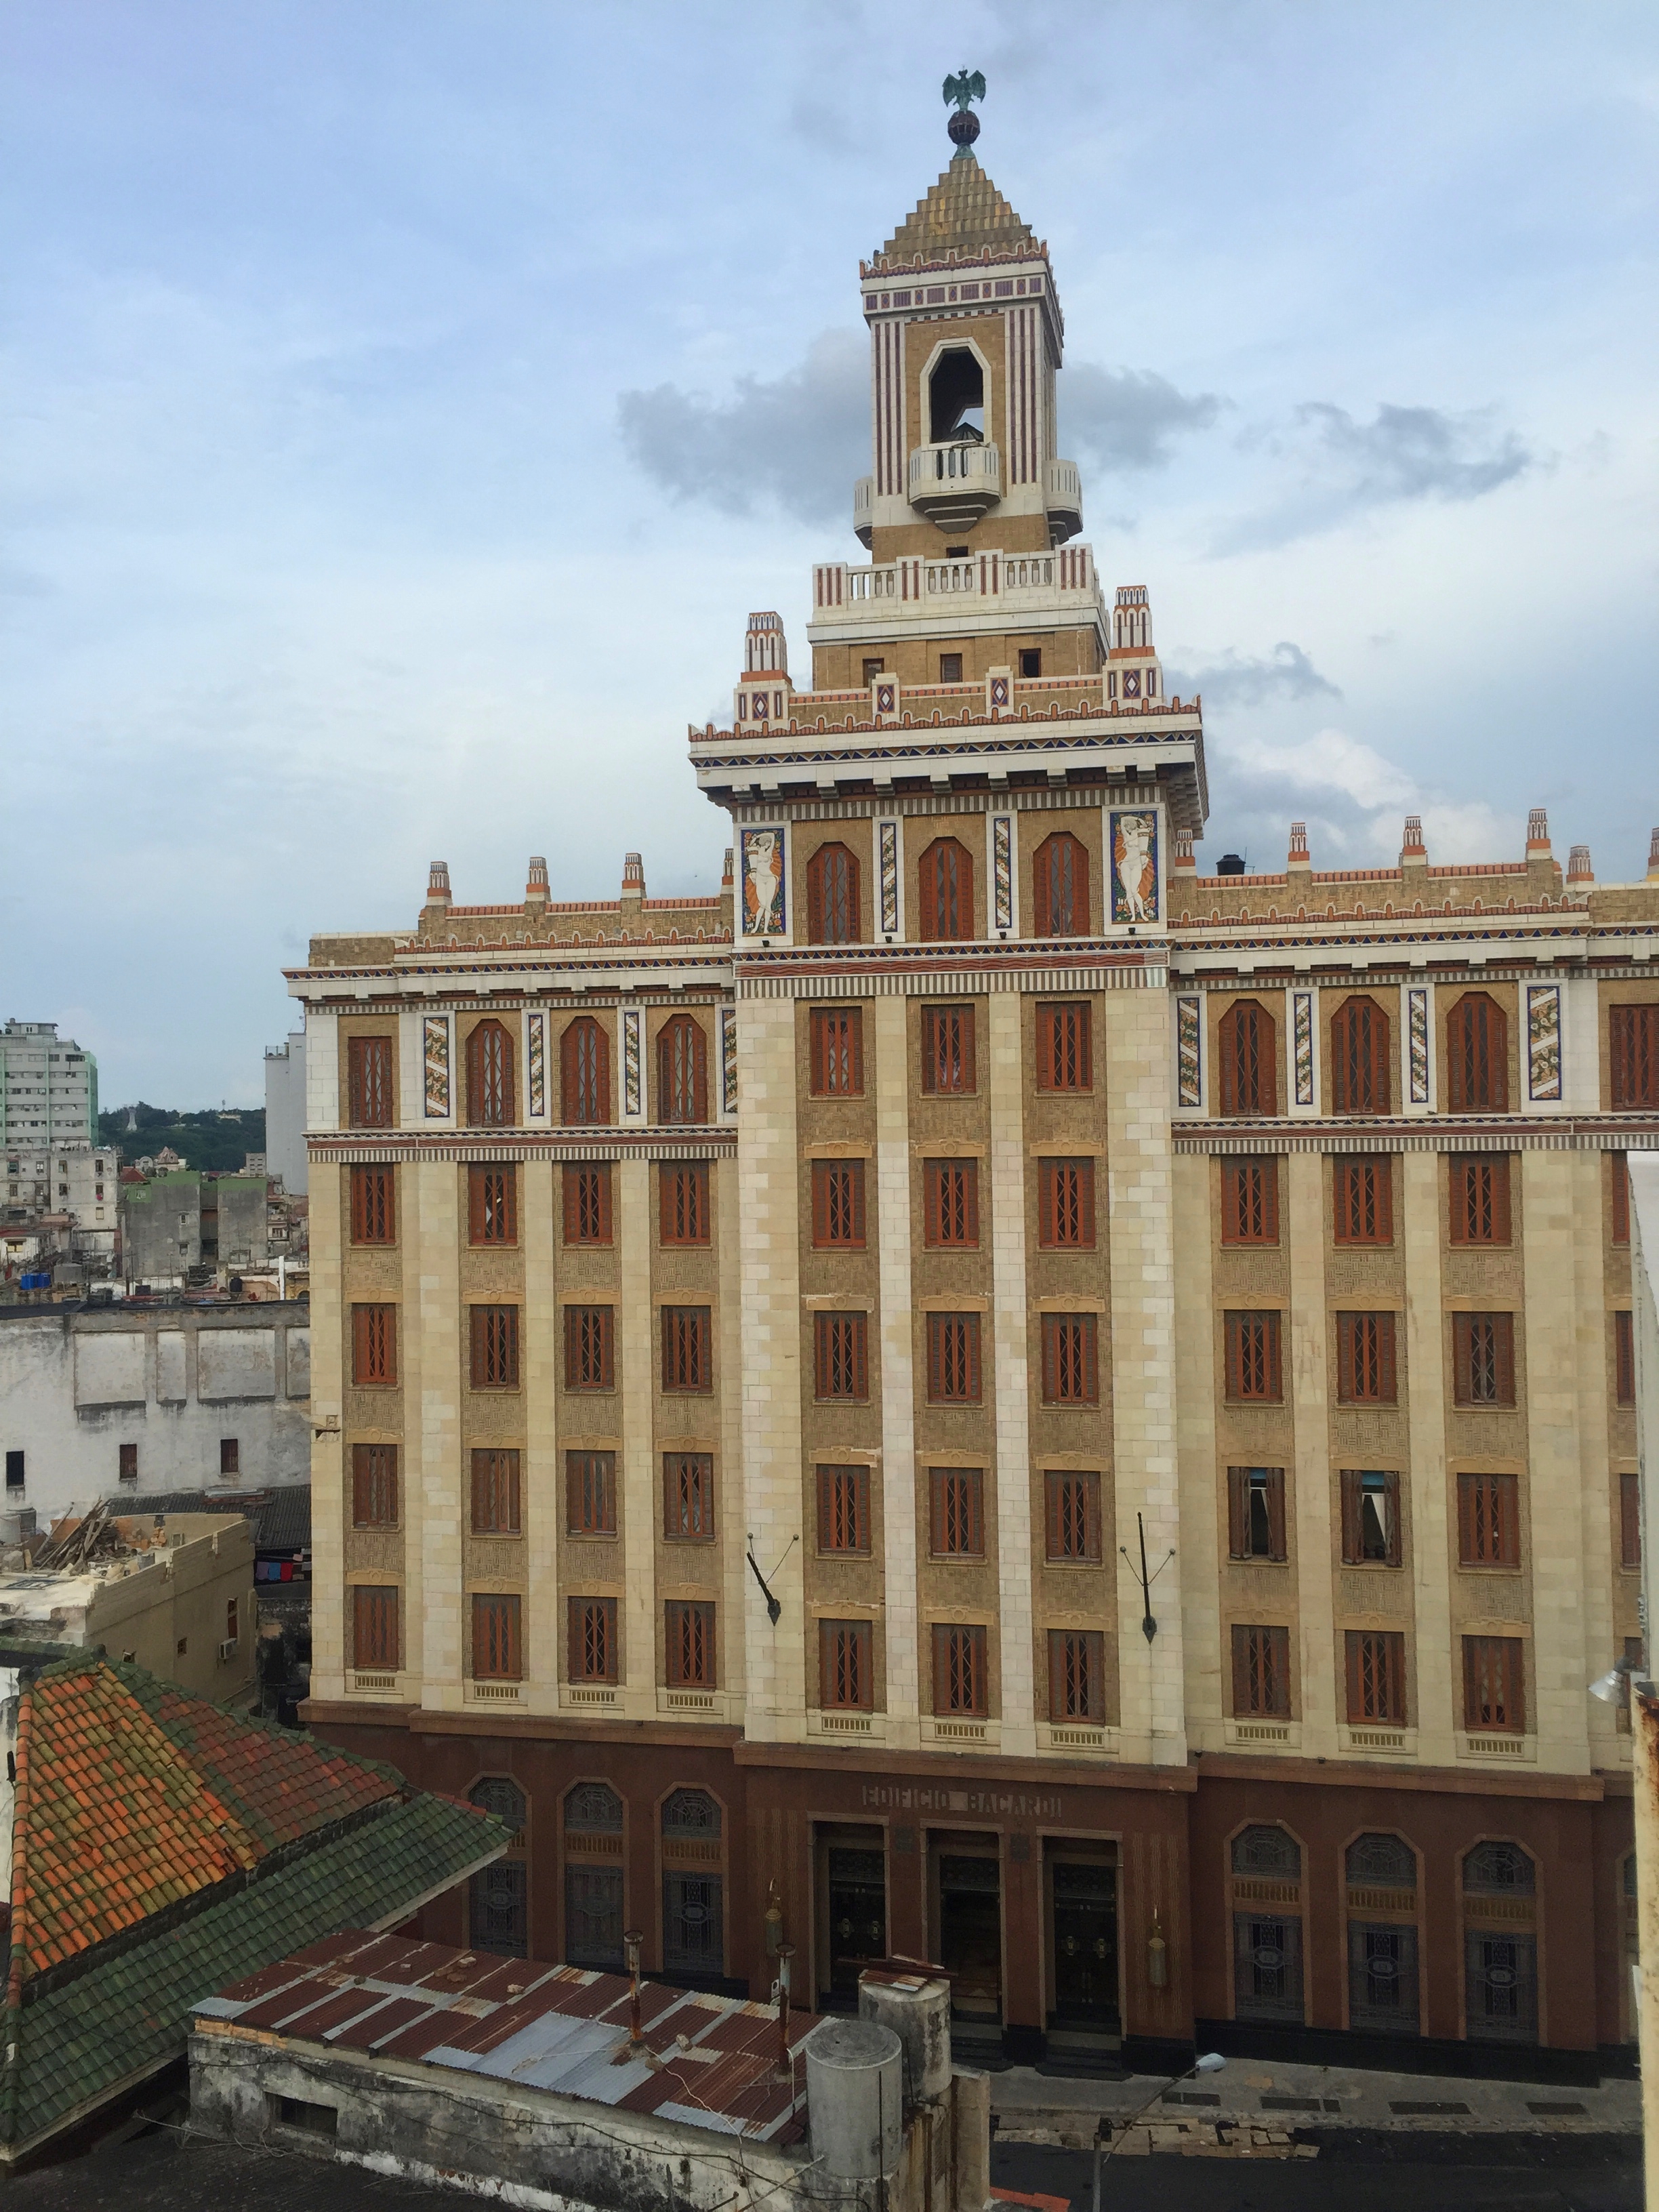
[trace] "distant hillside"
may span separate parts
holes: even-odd
[[[185,1111],[161,1109],[141,1103],[135,1108],[124,1106],[100,1114],[100,1140],[119,1147],[127,1163],[143,1155],[154,1155],[167,1146],[182,1156],[191,1168],[219,1172],[241,1170],[246,1153],[264,1152],[265,1142],[265,1116],[263,1109]],[[131,1133],[127,1122],[136,1114],[137,1130]]]

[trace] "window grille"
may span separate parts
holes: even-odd
[[[715,1607],[711,1603],[670,1601],[665,1609],[666,1680],[670,1687],[714,1688],[716,1681],[715,1655]]]
[[[821,1400],[866,1400],[868,1396],[867,1370],[867,1316],[865,1312],[830,1311],[814,1315],[815,1396]]]
[[[972,1005],[923,1006],[922,1013],[922,1091],[931,1095],[968,1095],[976,1090],[975,1012]]]
[[[374,1304],[352,1306],[353,1383],[364,1386],[394,1385],[397,1380],[397,1309],[390,1304]]]
[[[468,1200],[469,1240],[473,1246],[510,1246],[517,1242],[516,1199],[517,1166],[471,1164],[468,1167]]]
[[[928,1159],[924,1165],[924,1242],[933,1248],[975,1248],[979,1243],[978,1199],[978,1162],[972,1158]]]
[[[1346,1000],[1333,1017],[1331,1026],[1331,1095],[1333,1113],[1351,1115],[1382,1115],[1390,1111],[1390,1023],[1382,1006],[1370,997],[1356,995]]]
[[[709,1179],[707,1161],[662,1164],[659,1170],[659,1236],[664,1246],[705,1245],[710,1242]]]
[[[1047,1559],[1051,1562],[1097,1562],[1102,1555],[1099,1473],[1091,1471],[1048,1470],[1045,1476],[1047,1513]]]
[[[977,1312],[929,1312],[926,1317],[928,1399],[934,1403],[978,1403],[981,1395],[980,1348],[981,1317]]]
[[[1277,1025],[1271,1013],[1258,1000],[1237,1000],[1222,1017],[1218,1029],[1218,1063],[1219,1079],[1219,1112],[1224,1117],[1270,1117],[1277,1115]]]
[[[1342,1554],[1345,1564],[1400,1565],[1401,1553],[1399,1504],[1399,1476],[1397,1471],[1347,1468],[1340,1471],[1342,1518]]]
[[[1222,1159],[1221,1165],[1223,1218],[1222,1243],[1230,1245],[1273,1245],[1279,1242],[1278,1161],[1273,1156]]]
[[[1465,1724],[1469,1730],[1491,1730],[1522,1734],[1526,1730],[1522,1644],[1521,1638],[1467,1636],[1462,1638],[1464,1683]]]
[[[1040,845],[1033,859],[1035,932],[1040,937],[1086,935],[1090,928],[1090,896],[1089,859],[1086,849],[1074,836],[1062,832],[1051,836]]]
[[[564,1236],[567,1245],[606,1246],[612,1242],[611,1170],[610,1163],[587,1164],[566,1164],[563,1170]]]
[[[396,1443],[359,1443],[353,1445],[353,1525],[359,1528],[395,1528],[398,1523],[398,1449]]]
[[[395,1168],[389,1165],[353,1165],[350,1176],[351,1242],[358,1245],[389,1245],[396,1241],[395,1194]]]
[[[815,944],[840,944],[860,942],[860,866],[857,859],[845,845],[838,842],[822,845],[808,861],[806,872],[809,941]]]
[[[1404,1635],[1400,1632],[1349,1631],[1346,1632],[1347,1717],[1351,1724],[1404,1725],[1407,1718]]]
[[[872,1632],[870,1621],[821,1620],[820,1625],[820,1704],[824,1710],[870,1711],[873,1709]]]
[[[1233,1711],[1236,1717],[1288,1717],[1291,1711],[1288,1627],[1238,1624],[1231,1628]]]
[[[931,844],[921,855],[919,867],[919,935],[925,939],[950,941],[971,939],[974,934],[973,862],[968,849],[954,838],[939,838]]]
[[[520,1600],[517,1595],[475,1594],[472,1600],[473,1679],[516,1680],[523,1677],[520,1632]]]
[[[520,1382],[520,1314],[517,1305],[494,1304],[470,1307],[471,1381],[474,1389],[517,1389]]]
[[[386,1127],[394,1126],[394,1085],[393,1041],[390,1036],[354,1036],[348,1041],[348,1113],[351,1126],[360,1127]]]
[[[1092,1249],[1095,1243],[1094,1162],[1091,1157],[1067,1158],[1042,1158],[1039,1163],[1039,1243],[1044,1249]]]
[[[812,1235],[815,1247],[864,1249],[866,1239],[865,1162],[858,1158],[815,1160],[811,1163]]]
[[[933,1629],[934,1712],[938,1716],[984,1717],[988,1711],[986,1631],[983,1626],[936,1624]]]
[[[713,1389],[713,1350],[712,1310],[706,1306],[665,1306],[662,1310],[662,1386],[665,1391],[704,1393]]]
[[[570,1450],[566,1454],[567,1529],[570,1534],[615,1536],[617,1526],[617,1508],[616,1454],[607,1450]]]
[[[560,1041],[562,1119],[566,1125],[606,1125],[611,1121],[610,1038],[599,1021],[591,1016],[581,1016],[567,1024]]]
[[[1393,1243],[1392,1199],[1392,1164],[1389,1156],[1379,1154],[1338,1155],[1333,1161],[1334,1242],[1340,1246],[1382,1246]]]
[[[818,1547],[820,1553],[848,1556],[867,1555],[871,1548],[870,1498],[870,1469],[863,1465],[822,1465],[817,1468]]]
[[[396,1586],[358,1584],[353,1588],[353,1659],[356,1669],[396,1671],[399,1666],[399,1591]]]
[[[1338,1401],[1344,1404],[1395,1403],[1397,1397],[1396,1350],[1396,1316],[1391,1310],[1371,1312],[1340,1312],[1335,1316],[1338,1353]]]
[[[1515,1405],[1513,1314],[1469,1312],[1453,1315],[1454,1402],[1466,1407]]]
[[[1611,1106],[1616,1109],[1651,1109],[1659,1106],[1659,1004],[1613,1006],[1609,1010],[1609,1066]]]
[[[1230,1537],[1230,1553],[1233,1558],[1284,1560],[1286,1556],[1285,1474],[1281,1468],[1234,1466],[1228,1468]]]
[[[815,1096],[861,1096],[864,1089],[861,1007],[812,1007],[809,1022],[811,1091]]]
[[[572,1682],[588,1684],[613,1684],[618,1680],[618,1660],[616,1599],[605,1597],[572,1596],[568,1601],[568,1677]]]
[[[1456,1245],[1507,1245],[1510,1241],[1510,1156],[1501,1153],[1450,1155],[1449,1161],[1449,1211],[1450,1241]]]
[[[1103,1636],[1098,1632],[1057,1630],[1048,1632],[1049,1714],[1050,1722],[1100,1723],[1104,1720],[1103,1668]]]
[[[713,1542],[714,1536],[714,1467],[712,1454],[694,1451],[674,1451],[664,1455],[665,1537],[671,1541]]]
[[[1279,1402],[1282,1396],[1280,1350],[1281,1316],[1278,1311],[1228,1311],[1224,1317],[1226,1397],[1232,1401]]]
[[[980,1468],[935,1467],[931,1471],[931,1550],[936,1557],[975,1558],[983,1557],[983,1474]]]
[[[514,1045],[505,1024],[492,1017],[475,1024],[466,1040],[466,1087],[468,1122],[475,1126],[513,1126],[517,1120],[514,1070]]]
[[[1093,1314],[1044,1313],[1041,1318],[1042,1401],[1050,1405],[1078,1405],[1098,1403],[1097,1316]]]
[[[1071,1002],[1040,1002],[1036,1010],[1036,1085],[1040,1091],[1056,1092],[1085,1092],[1092,1089],[1091,1006],[1087,1001]]]
[[[1455,1003],[1448,1019],[1448,1110],[1455,1113],[1508,1110],[1508,1024],[1504,1012],[1486,993],[1468,993]]]
[[[571,1305],[565,1308],[566,1387],[573,1390],[607,1390],[614,1388],[614,1309],[609,1306]]]
[[[1468,1566],[1514,1566],[1519,1565],[1518,1480],[1513,1474],[1462,1472],[1458,1475],[1460,1564]]]
[[[707,1041],[702,1022],[689,1013],[673,1015],[663,1026],[658,1037],[658,1119],[668,1125],[701,1125],[708,1121]]]

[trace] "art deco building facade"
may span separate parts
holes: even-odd
[[[316,1725],[515,1820],[519,1846],[471,1899],[470,1941],[608,1964],[636,1924],[653,1971],[765,1984],[781,1925],[811,1994],[845,1992],[870,1956],[930,1956],[951,1971],[963,2031],[1017,2055],[1123,2038],[1143,2056],[1220,2034],[1386,2053],[1402,2038],[1545,2046],[1567,2068],[1627,2037],[1628,1735],[1585,1687],[1637,1638],[1625,1152],[1659,1143],[1659,882],[1611,888],[1554,860],[1541,813],[1513,864],[1437,866],[1411,820],[1397,868],[1320,872],[1297,832],[1282,873],[1198,875],[1206,805],[1200,703],[1167,696],[1144,587],[1102,587],[1056,429],[1062,326],[1049,257],[964,150],[861,276],[872,358],[872,467],[854,502],[868,560],[813,571],[810,689],[796,688],[778,616],[750,616],[730,727],[691,731],[692,772],[730,820],[732,861],[719,899],[653,901],[631,854],[616,902],[556,902],[537,860],[521,903],[457,906],[441,864],[407,933],[318,938],[290,986],[306,1009],[313,1249]]]

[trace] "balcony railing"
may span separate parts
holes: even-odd
[[[1079,534],[1083,522],[1080,476],[1075,463],[1058,458],[1047,463],[1045,483],[1045,507],[1054,544],[1059,544]]]
[[[813,623],[866,620],[878,602],[884,618],[924,621],[937,609],[930,605],[942,599],[975,599],[988,612],[1006,602],[1014,608],[1075,610],[1081,604],[1097,610],[1103,624],[1104,607],[1089,548],[1079,545],[1047,553],[1008,555],[998,550],[952,559],[905,558],[862,568],[837,563],[815,567]]]
[[[872,543],[872,532],[873,477],[866,476],[856,480],[854,489],[854,532],[868,550]]]
[[[1000,501],[1002,493],[1000,449],[993,444],[945,443],[924,446],[913,451],[909,459],[908,494],[910,503],[935,522],[973,523]]]

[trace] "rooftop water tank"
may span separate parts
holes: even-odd
[[[814,2159],[828,2175],[848,2181],[890,2177],[899,2166],[903,2100],[902,2047],[894,2031],[863,2019],[835,2019],[823,2021],[805,2043],[811,2141]]]

